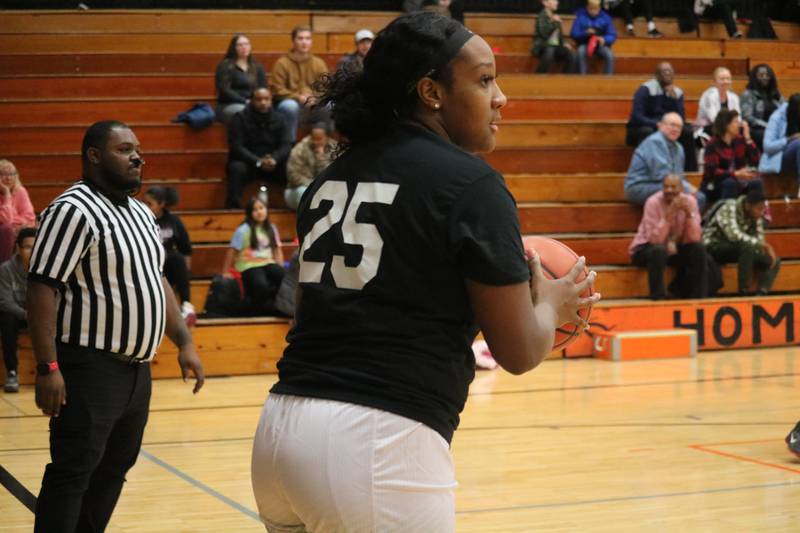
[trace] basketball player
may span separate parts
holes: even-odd
[[[596,279],[593,271],[583,283],[573,281],[585,265],[582,258],[567,277],[549,282],[541,275],[538,257],[524,253],[514,201],[498,173],[472,153],[492,151],[505,97],[495,82],[495,60],[488,44],[456,22],[436,14],[420,13],[397,18],[378,35],[360,71],[339,70],[324,80],[321,105],[331,105],[335,122],[345,140],[344,152],[312,183],[299,205],[300,267],[296,325],[288,335],[289,344],[279,365],[279,379],[265,404],[254,442],[252,472],[255,497],[268,532],[453,531],[455,478],[449,446],[474,375],[474,359],[470,347],[479,325],[496,359],[507,370],[517,375],[536,367],[552,347],[555,326],[570,321],[583,325],[576,312],[600,298],[578,296]]]

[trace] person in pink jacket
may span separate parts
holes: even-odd
[[[659,300],[665,298],[664,274],[667,265],[676,266],[679,273],[669,287],[669,292],[674,296],[684,298],[701,298],[707,296],[706,252],[702,239],[701,219],[696,198],[690,194],[684,193],[680,176],[673,174],[664,177],[662,190],[649,197],[645,203],[643,217],[629,249],[633,265],[647,267],[650,295],[650,299]]]
[[[8,260],[12,255],[17,232],[23,227],[34,227],[36,220],[34,209],[26,189],[21,185],[16,167],[9,161],[5,159],[0,159],[0,263]]]

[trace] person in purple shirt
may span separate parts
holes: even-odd
[[[580,74],[587,74],[588,58],[595,56],[602,58],[604,62],[604,73],[609,75],[614,73],[614,56],[611,48],[617,37],[613,22],[609,14],[601,9],[601,0],[588,0],[586,8],[580,8],[576,12],[570,35],[578,45],[578,69]]]

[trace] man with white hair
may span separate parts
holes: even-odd
[[[705,203],[705,196],[685,179],[684,170],[685,157],[683,148],[678,141],[683,127],[683,121],[679,114],[672,112],[664,114],[658,125],[658,130],[649,136],[638,146],[633,155],[625,181],[624,188],[626,199],[633,204],[642,206],[650,196],[660,191],[663,186],[663,179],[671,173],[681,177],[684,191],[696,196],[701,212]]]

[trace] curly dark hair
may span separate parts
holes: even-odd
[[[749,80],[746,88],[753,91],[760,92],[760,85],[757,78],[757,74],[760,69],[766,69],[770,77],[770,83],[766,90],[766,94],[772,99],[779,100],[781,99],[781,94],[779,90],[776,76],[772,68],[767,63],[762,63],[754,66],[749,73]]]
[[[325,76],[316,83],[314,88],[319,97],[317,107],[329,107],[336,127],[342,136],[339,152],[345,151],[352,147],[382,137],[397,121],[411,119],[418,100],[416,83],[426,75],[441,82],[448,88],[452,85],[452,62],[429,75],[429,61],[452,34],[462,27],[458,22],[434,13],[413,13],[396,19],[378,33],[363,63],[363,68],[356,64],[347,66]]]

